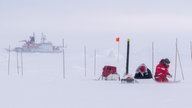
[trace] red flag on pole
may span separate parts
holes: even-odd
[[[120,38],[118,36],[116,39],[116,42],[120,42]]]

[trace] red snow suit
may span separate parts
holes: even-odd
[[[168,82],[167,75],[171,76],[171,75],[168,70],[169,66],[170,65],[166,65],[161,62],[156,66],[156,70],[155,75],[154,77],[157,82]]]

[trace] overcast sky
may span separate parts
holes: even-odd
[[[192,22],[192,0],[0,0],[0,24],[1,34],[5,34],[7,32],[20,32],[18,33],[27,32],[41,32],[39,31],[48,32],[97,32],[125,32],[130,31],[134,32],[167,31],[175,32],[173,31],[190,32],[191,34]]]

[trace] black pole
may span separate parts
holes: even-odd
[[[127,46],[127,54],[126,67],[126,74],[124,75],[128,75],[129,71],[129,51],[130,47],[129,49],[130,45],[130,39],[128,37]]]

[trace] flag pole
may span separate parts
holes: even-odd
[[[130,39],[128,37],[127,44],[127,54],[126,67],[126,74],[124,75],[128,75],[129,73],[129,56],[130,44]]]
[[[176,60],[177,60],[177,56],[179,61],[182,77],[184,81],[184,75],[182,66],[181,62],[180,55],[178,48],[178,40],[176,38]],[[176,61],[175,66],[175,74],[174,81],[176,81],[176,73],[177,65],[177,61]]]
[[[118,37],[116,38],[117,46],[117,64],[118,62],[117,66],[118,64],[117,69],[117,73],[119,70],[119,59],[120,47],[120,38]]]
[[[176,49],[175,56],[175,70],[174,77],[174,81],[176,81],[176,77],[177,69],[177,55],[178,51],[176,50],[178,50],[177,46],[178,48],[177,41],[177,37],[176,39],[176,45],[175,43],[176,47],[175,51]]]
[[[86,46],[84,46],[84,62],[85,74],[85,78],[86,76]]]
[[[119,58],[120,46],[120,41],[118,41],[118,55],[117,58],[118,56],[117,60],[119,64]]]
[[[22,51],[20,52],[21,56],[21,73],[22,77],[24,72],[23,71],[23,56]]]
[[[192,41],[190,41],[190,45],[191,55],[191,61],[192,59]]]
[[[10,75],[10,46],[9,44],[8,55],[8,75]]]
[[[16,51],[17,64],[17,72],[19,76],[19,58],[18,51]]]
[[[96,48],[94,51],[94,78],[96,75]]]
[[[152,42],[152,72],[154,75],[154,42]]]
[[[64,39],[62,39],[63,51],[62,50],[63,54],[63,79],[65,79],[65,57],[64,44]]]
[[[183,81],[184,79],[184,75],[182,66],[180,56],[179,51],[177,46],[177,51],[179,62],[181,70]]]

